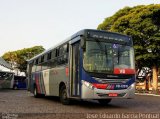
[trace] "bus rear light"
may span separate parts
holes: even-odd
[[[98,89],[106,89],[108,85],[109,84],[99,84],[93,83],[93,86]]]

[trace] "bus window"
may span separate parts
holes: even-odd
[[[68,51],[68,44],[65,44],[63,47],[63,53],[67,53]]]
[[[68,47],[67,49],[68,45],[66,44],[64,45],[59,48],[59,52],[58,63],[60,65],[62,65],[68,62],[68,56],[67,51]]]
[[[35,72],[36,70],[36,60],[34,60],[32,70],[32,72]]]
[[[59,48],[57,48],[56,51],[56,57],[60,56],[59,55]]]
[[[52,59],[56,57],[56,50],[54,49],[51,54],[51,57]]]
[[[38,60],[37,58],[35,64],[38,65]]]
[[[61,46],[59,49],[59,56],[62,56],[64,51],[63,47]]]
[[[47,56],[47,60],[50,60],[51,59],[51,55],[52,55],[50,51]]]
[[[41,59],[41,63],[44,62],[44,56],[42,56]]]
[[[44,57],[44,62],[48,61],[47,60],[47,54],[45,54]]]
[[[36,67],[36,71],[40,71],[41,69],[41,64],[40,66],[41,58],[36,59],[38,60],[38,63]]]

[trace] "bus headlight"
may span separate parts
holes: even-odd
[[[90,89],[92,89],[93,91],[94,87],[91,83],[90,83],[86,81],[82,80],[82,84],[89,88]]]

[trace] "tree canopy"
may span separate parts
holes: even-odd
[[[160,64],[160,17],[160,4],[155,4],[157,5],[151,4],[153,5],[146,5],[148,6],[142,5],[134,7],[126,7],[122,9],[117,12],[112,16],[107,18],[102,22],[104,23],[99,24],[97,29],[101,30],[105,30],[114,32],[118,32],[124,34],[132,36],[135,50],[136,62],[136,63],[138,66],[139,67],[146,66],[150,67],[155,66],[159,66]]]
[[[2,56],[4,60],[5,60],[10,63],[11,63],[11,65],[17,68],[21,71],[24,71],[25,73],[27,66],[27,62],[25,62],[29,59],[42,52],[45,50],[42,46],[35,46],[30,48],[26,48],[19,50],[15,51],[7,52]]]

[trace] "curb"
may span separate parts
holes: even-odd
[[[151,96],[160,97],[160,95],[153,94],[143,93],[135,93],[136,95],[140,95]]]

